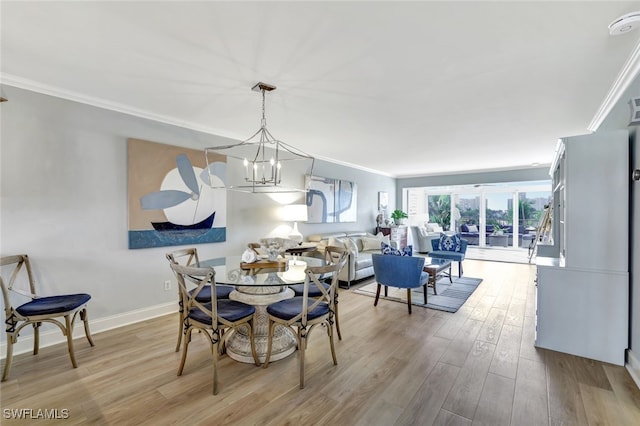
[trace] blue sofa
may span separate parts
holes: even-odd
[[[445,259],[458,262],[459,277],[461,277],[463,273],[462,263],[464,259],[468,243],[466,239],[460,239],[460,250],[456,251],[440,250],[440,239],[431,239],[432,250],[428,255],[433,258]]]

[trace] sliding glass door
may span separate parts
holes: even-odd
[[[508,214],[512,211],[513,199],[513,192],[487,192],[485,195],[485,215],[486,245],[494,247],[507,247],[511,245],[513,241],[509,241],[509,235],[513,226],[513,217]]]
[[[534,182],[520,182],[453,186],[445,187],[426,187],[405,189],[405,200],[410,206],[409,211],[410,217],[424,219],[412,221],[416,224],[425,221],[439,224],[445,232],[458,233],[472,246],[495,247],[527,248],[535,236],[535,232],[545,207],[551,200],[551,181],[536,181]]]

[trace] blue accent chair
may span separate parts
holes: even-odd
[[[463,273],[462,263],[464,259],[468,244],[467,240],[463,239],[460,239],[460,251],[455,251],[443,250],[440,246],[440,239],[433,239],[431,242],[433,250],[429,254],[430,257],[433,258],[445,259],[458,262],[459,277],[461,277]]]
[[[37,355],[39,348],[39,330],[42,323],[52,323],[59,327],[67,339],[68,350],[72,366],[77,367],[74,353],[72,333],[75,320],[78,314],[84,323],[85,335],[90,345],[94,346],[89,327],[86,305],[91,299],[91,295],[83,293],[48,296],[36,296],[35,283],[29,259],[26,254],[1,257],[0,265],[12,271],[7,285],[0,275],[0,284],[3,296],[6,316],[5,320],[7,337],[7,353],[2,381],[7,381],[11,365],[13,353],[13,345],[17,342],[20,331],[26,326],[33,325],[34,343],[33,355]],[[32,300],[14,308],[9,297],[9,291],[13,292]],[[14,288],[14,284],[28,281],[29,291]],[[26,281],[22,279],[26,272]],[[64,317],[64,322],[60,320]],[[20,274],[21,269],[24,273]]]
[[[411,288],[424,287],[424,303],[427,304],[427,286],[429,278],[428,273],[423,271],[425,262],[425,258],[421,257],[372,254],[372,258],[375,278],[377,282],[377,288],[374,306],[377,306],[380,294],[381,286],[388,286],[407,289],[408,313],[411,314]],[[385,287],[385,294],[387,289]]]
[[[211,350],[213,365],[213,395],[218,394],[218,358],[229,334],[227,330],[245,327],[250,341],[252,355],[256,366],[260,365],[255,346],[253,335],[255,307],[241,302],[227,299],[217,300],[216,291],[210,292],[211,298],[205,302],[199,299],[199,295],[205,287],[215,285],[215,272],[212,267],[202,268],[180,265],[176,263],[169,263],[176,276],[184,305],[184,334],[182,355],[177,375],[181,376],[183,371],[193,330],[202,331],[211,346]],[[187,281],[196,284],[196,288],[190,291],[186,286]]]

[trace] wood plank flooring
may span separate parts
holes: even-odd
[[[343,340],[336,343],[338,365],[333,367],[327,336],[318,329],[311,336],[306,359],[306,388],[298,388],[298,355],[272,363],[266,370],[223,357],[219,364],[220,392],[212,396],[212,372],[208,347],[203,337],[194,335],[183,376],[176,376],[180,353],[175,352],[177,315],[171,315],[94,335],[96,346],[92,348],[80,337],[75,341],[78,369],[71,368],[65,344],[41,349],[39,355],[26,354],[15,357],[9,381],[0,384],[2,424],[28,424],[34,421],[8,419],[12,409],[68,410],[68,419],[51,422],[68,424],[143,425],[187,424],[274,425],[434,425],[640,425],[640,392],[624,368],[534,347],[534,267],[529,265],[466,260],[465,275],[485,279],[463,307],[455,315],[416,307],[410,316],[404,304],[383,300],[374,308],[373,299],[342,289],[340,296],[340,311]]]

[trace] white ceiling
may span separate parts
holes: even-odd
[[[1,2],[1,69],[3,83],[57,95],[243,140],[260,128],[261,96],[249,89],[260,80],[279,87],[267,95],[267,127],[278,138],[315,156],[396,176],[409,176],[525,167],[550,163],[558,137],[587,133],[588,126],[640,38],[640,30],[612,38],[606,26],[620,15],[640,9],[639,2],[482,2],[90,2]]]

